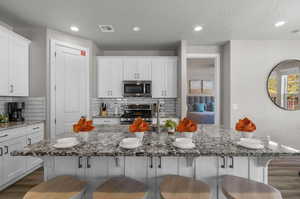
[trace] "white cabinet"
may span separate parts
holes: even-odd
[[[10,153],[17,150],[21,150],[26,146],[26,142],[23,136],[19,138],[7,141],[2,144],[3,146],[3,150],[4,160],[3,162],[4,166],[3,170],[5,183],[8,182],[21,175],[25,172],[26,168],[26,159],[25,157],[15,156],[10,156]]]
[[[32,157],[15,156],[11,156],[10,153],[17,150],[18,151],[22,150],[27,145],[33,144],[38,142],[43,139],[44,131],[44,124],[40,123],[26,127],[12,129],[0,131],[0,190],[1,190],[14,183],[21,177],[29,173],[33,170],[41,165],[42,161],[40,158]]]
[[[9,95],[9,49],[9,34],[4,31],[3,32],[0,28],[0,95],[2,96]]]
[[[10,31],[0,28],[0,66],[1,64],[0,71],[0,96],[29,96],[29,47],[30,41]]]
[[[121,57],[98,57],[98,66],[97,70],[98,78],[98,97],[105,98],[118,98],[122,97],[122,93],[123,69],[123,61]]]
[[[125,57],[124,60],[124,70],[123,74],[124,80],[151,80],[151,61],[150,57]]]
[[[159,57],[157,58],[153,58],[152,61],[152,97],[155,98],[176,98],[177,96],[177,58],[173,57]]]

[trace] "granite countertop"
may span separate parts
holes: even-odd
[[[45,122],[42,120],[34,120],[30,121],[18,122],[0,123],[0,131],[11,129],[24,127],[40,123]]]
[[[251,150],[236,145],[236,143],[240,138],[238,133],[231,131],[218,128],[212,128],[200,129],[194,136],[193,141],[196,146],[194,149],[189,149],[187,150],[175,148],[172,144],[176,135],[168,136],[163,143],[162,136],[160,136],[156,133],[150,132],[145,133],[142,146],[132,150],[123,149],[118,145],[123,138],[135,136],[127,131],[128,126],[123,126],[119,125],[114,128],[107,126],[99,126],[95,132],[91,132],[89,138],[89,142],[82,142],[77,146],[70,149],[54,149],[53,144],[57,141],[44,141],[27,147],[22,151],[16,151],[11,154],[13,155],[30,156],[179,156],[186,157],[209,156],[238,156],[261,157],[271,157],[296,156],[300,156],[300,152],[278,144],[268,144],[264,141],[266,148],[259,150]],[[60,136],[63,137],[68,137],[75,135],[70,133]]]

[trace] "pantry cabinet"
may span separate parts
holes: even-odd
[[[4,28],[0,27],[0,96],[29,96],[29,49],[30,41],[11,31],[7,30]]]
[[[177,96],[177,58],[175,57],[160,57],[152,60],[152,74],[156,74],[152,76],[152,97],[155,98],[176,98]]]
[[[98,57],[98,66],[97,70],[98,78],[98,97],[103,98],[118,98],[122,97],[123,93],[122,91],[123,85],[122,87],[123,75],[123,59],[120,57]]]

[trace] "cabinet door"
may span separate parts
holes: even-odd
[[[26,139],[25,137],[21,137],[19,138],[13,139],[6,142],[2,144],[3,146],[4,162],[3,160],[4,167],[3,171],[4,177],[5,182],[8,182],[21,175],[25,172],[26,168],[26,159],[25,157],[17,156],[10,156],[10,153],[17,150],[23,150],[23,149],[26,145]]]
[[[10,85],[12,92],[11,96],[28,96],[29,94],[29,44],[28,42],[10,35],[9,55],[10,59],[10,68],[9,73],[10,81]]]
[[[152,75],[151,67],[152,69],[151,65],[151,61],[150,58],[145,57],[143,58],[138,58],[137,65],[137,79],[140,80],[146,80],[150,81],[152,76],[151,73]]]
[[[210,198],[217,198],[218,188],[218,157],[200,157],[195,160],[195,178],[196,180],[200,180],[206,183],[210,186],[212,193],[213,196]]]
[[[125,157],[125,176],[141,181],[141,182],[146,183],[147,179],[147,169],[148,161],[147,157]]]
[[[4,161],[4,151],[2,143],[0,143],[0,187],[3,183],[4,184],[5,181],[4,176],[4,163],[3,165]]]
[[[135,57],[127,57],[123,59],[124,63],[124,69],[123,76],[124,80],[139,80],[138,75],[139,77],[138,70],[138,59]]]
[[[112,69],[111,78],[109,82],[109,83],[111,86],[111,97],[118,98],[122,97],[123,95],[123,88],[122,84],[123,78],[123,62],[121,58],[115,58],[112,62]]]
[[[9,85],[9,37],[7,33],[1,30],[0,31],[0,72],[0,95],[2,96],[6,96],[10,94]]]
[[[121,58],[117,58],[111,57],[113,58],[103,57],[99,57],[98,60],[98,77],[97,75],[98,83],[98,97],[108,98],[115,97],[121,97],[122,95],[122,85],[123,65],[122,60]]]
[[[175,58],[171,58],[166,60],[165,71],[165,76],[166,86],[165,97],[170,98],[176,98],[177,96],[177,59]]]
[[[54,159],[54,163],[55,173],[53,177],[64,175],[69,175],[77,177],[84,180],[85,178],[85,162],[83,157],[67,156],[63,157],[55,157]]]
[[[25,144],[30,145],[35,144],[43,140],[43,136],[42,132],[37,132],[39,133],[35,133],[27,136],[27,143]],[[42,159],[35,157],[29,157],[27,158],[26,159],[27,165],[27,169],[29,169],[33,168],[38,165],[42,163],[43,161]]]
[[[152,61],[152,97],[155,98],[164,98],[165,94],[166,87],[165,70],[166,70],[165,61],[161,58],[154,58]]]

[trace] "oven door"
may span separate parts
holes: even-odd
[[[143,83],[139,82],[134,82],[136,81],[131,82],[127,81],[128,82],[124,82],[123,86],[124,92],[124,97],[140,97],[144,96],[145,92],[145,85]]]

